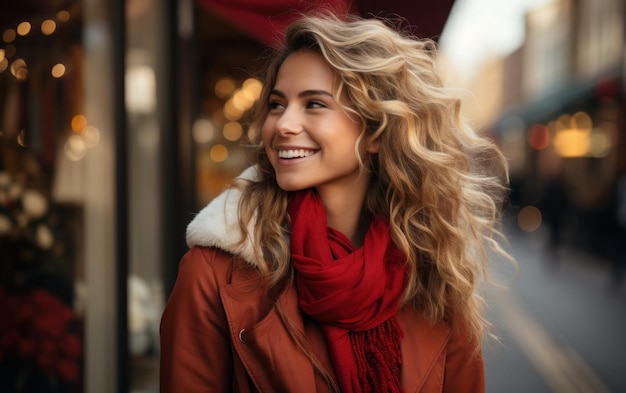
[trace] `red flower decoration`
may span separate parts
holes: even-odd
[[[79,372],[78,366],[75,361],[72,361],[66,358],[59,361],[56,367],[57,373],[64,379],[70,381],[74,381],[78,380]]]
[[[61,302],[58,297],[44,290],[35,290],[25,294],[8,294],[0,289],[0,344],[0,361],[24,361],[37,366],[44,375],[55,376],[69,382],[77,382],[79,375],[79,368],[78,363],[82,350],[79,337],[71,331],[74,318],[72,310]]]

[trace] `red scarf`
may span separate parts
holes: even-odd
[[[377,392],[403,392],[400,380],[402,331],[395,316],[404,287],[405,270],[403,265],[404,255],[391,241],[387,222],[383,219],[374,219],[366,235],[363,247],[355,249],[350,240],[340,232],[328,227],[324,207],[318,194],[312,190],[295,192],[290,199],[288,210],[291,218],[291,260],[296,271],[296,283],[301,309],[319,322],[327,339],[331,358],[340,389],[344,393]]]

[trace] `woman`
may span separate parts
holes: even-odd
[[[188,227],[187,238],[190,249],[180,263],[179,274],[161,321],[161,388],[163,392],[479,392],[485,389],[480,345],[485,323],[475,285],[485,272],[487,245],[504,254],[494,240],[506,161],[492,143],[467,128],[459,114],[459,102],[444,89],[437,71],[433,43],[404,36],[379,21],[305,16],[287,28],[284,46],[270,65],[249,136],[254,147],[254,165],[237,178],[232,187],[205,207]]]

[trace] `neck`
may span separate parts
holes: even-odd
[[[368,186],[368,182],[359,182],[354,184],[353,188],[343,190],[343,192],[338,192],[338,189],[331,192],[321,189],[317,190],[321,198],[325,208],[328,226],[342,233],[351,240],[354,247],[358,248],[362,245],[371,221],[370,215],[365,212],[364,206],[364,202]]]

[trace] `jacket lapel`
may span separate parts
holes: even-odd
[[[417,392],[424,391],[433,392],[442,390],[445,367],[445,349],[450,338],[450,327],[443,322],[432,324],[428,322],[412,309],[408,308],[399,312],[398,319],[405,335],[401,345],[403,357],[402,383],[405,388],[406,392]]]
[[[234,278],[233,283],[225,286],[220,294],[228,320],[233,346],[254,385],[259,392],[294,391],[310,393],[316,392],[315,372],[311,363],[306,356],[294,343],[271,300],[258,284],[256,289],[250,289],[250,282],[239,282]],[[297,303],[297,295],[294,286],[288,286],[277,301],[287,317],[300,331],[304,331],[303,322]]]

